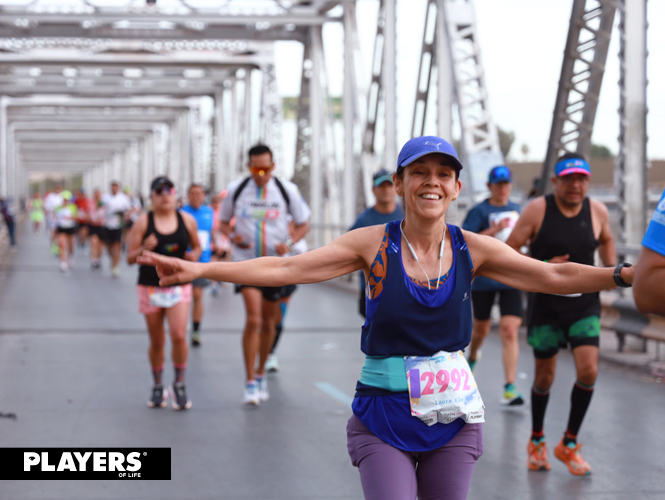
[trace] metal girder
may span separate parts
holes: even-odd
[[[56,3],[49,6],[31,3],[23,6],[7,6],[0,9],[0,36],[23,37],[57,37],[72,38],[77,37],[115,39],[158,39],[185,40],[230,39],[293,40],[303,38],[308,27],[338,21],[335,17],[326,14],[341,1],[310,0],[306,2],[294,1],[288,5],[278,2],[267,8],[249,0],[230,0],[217,7],[193,8],[191,3],[182,1],[179,8],[162,9],[158,4],[141,8],[136,5],[117,7],[94,6],[89,2],[80,2],[78,6],[68,5],[66,11]]]
[[[301,41],[305,38],[304,30],[295,24],[271,26],[266,29],[250,29],[245,25],[211,26],[204,31],[199,31],[180,29],[165,30],[151,29],[123,29],[103,28],[87,29],[78,24],[56,25],[47,25],[41,24],[27,30],[5,24],[0,26],[0,38],[52,38],[56,37],[73,38],[103,38],[133,40],[138,38],[158,41],[167,39],[179,41],[232,39],[237,40],[286,41]],[[312,19],[292,17],[291,20],[301,24],[307,22],[318,25],[325,23],[338,21],[334,18],[320,17]]]
[[[647,161],[647,83],[647,27],[647,0],[620,0],[619,4],[620,20],[619,28],[620,38],[620,75],[619,86],[620,94],[619,117],[620,121],[619,148],[615,166],[614,184],[618,199],[619,223],[618,240],[620,244],[639,245],[647,228],[649,205]]]
[[[348,0],[344,5],[344,92],[342,98],[342,108],[344,127],[344,151],[343,190],[344,194],[343,201],[343,224],[347,227],[351,227],[356,217],[357,191],[356,181],[359,173],[356,160],[356,124],[360,122],[359,112],[355,55],[356,51],[356,39],[357,25],[355,4]]]
[[[452,142],[452,107],[455,101],[453,80],[451,76],[453,71],[447,33],[446,18],[444,4],[445,0],[429,0],[427,9],[416,92],[413,116],[411,137],[421,136],[425,134],[425,124],[427,116],[428,105],[431,99],[432,75],[436,74],[437,86],[437,135]]]
[[[587,156],[590,152],[593,127],[612,30],[616,8],[616,0],[574,0],[554,111],[552,125],[542,173],[537,186],[539,193],[548,192],[551,188],[549,178],[557,158],[565,152],[577,152]]]
[[[421,49],[420,62],[416,86],[416,93],[411,132],[411,138],[424,135],[425,122],[426,118],[432,72],[432,70],[435,65],[435,56],[436,32],[435,30],[437,18],[437,0],[429,0],[426,12],[425,26],[423,34],[423,40]],[[443,68],[444,71],[448,68]]]
[[[147,53],[139,52],[103,53],[87,51],[67,50],[40,50],[17,53],[7,52],[0,53],[0,67],[7,66],[21,67],[59,66],[67,67],[88,66],[94,68],[119,67],[124,68],[181,68],[188,69],[203,66],[209,70],[245,67],[257,67],[264,62],[260,53],[244,54],[227,54],[223,52],[204,51],[180,53]]]
[[[276,74],[274,61],[261,67],[261,71],[263,76],[262,95],[262,104],[260,113],[260,140],[269,145],[272,149],[276,165],[279,172],[284,172],[285,167],[284,162],[284,153],[282,129],[283,127],[283,114],[282,101],[278,91]]]
[[[311,139],[310,94],[310,81],[312,77],[311,58],[311,43],[306,43],[304,47],[303,58],[303,62],[301,70],[301,77],[300,94],[298,99],[297,118],[296,150],[293,181],[299,188],[302,194],[306,200],[310,200],[309,169],[310,163]]]
[[[480,45],[478,41],[475,11],[473,0],[444,0],[443,5],[445,10],[446,30],[451,56],[456,98],[459,112],[462,135],[463,156],[468,163],[468,170],[462,174],[468,177],[470,190],[474,198],[485,195],[486,191],[485,187],[487,172],[494,166],[503,162],[498,136],[498,131],[490,112],[487,84],[482,62]]]

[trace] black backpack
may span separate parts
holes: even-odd
[[[251,175],[243,180],[236,190],[232,198],[232,210],[231,212],[233,215],[234,211],[235,203],[241,193],[247,185],[251,178]],[[290,199],[286,190],[281,182],[277,177],[273,177],[277,186],[285,201],[287,206],[287,210],[288,210],[290,214]]]

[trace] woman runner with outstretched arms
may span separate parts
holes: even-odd
[[[347,428],[348,448],[353,464],[359,468],[365,499],[377,500],[448,499],[466,499],[475,463],[483,451],[482,424],[485,407],[461,350],[468,345],[471,335],[470,283],[475,276],[483,276],[526,291],[567,294],[614,288],[613,270],[575,264],[546,264],[522,255],[495,238],[471,233],[445,223],[446,212],[463,187],[458,177],[462,166],[453,147],[442,138],[421,137],[410,140],[401,150],[394,179],[398,194],[403,197],[406,214],[404,220],[350,231],[323,247],[292,258],[265,257],[244,262],[200,264],[144,252],[138,262],[156,266],[161,286],[201,278],[260,286],[315,283],[362,270],[367,278],[367,319],[362,329],[361,348],[366,356]],[[621,283],[632,283],[634,269],[619,269]]]

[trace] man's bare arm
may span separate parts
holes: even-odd
[[[657,314],[665,316],[665,270],[665,256],[651,250],[643,246],[637,265],[635,267],[635,278],[633,286],[633,294],[638,310],[644,314]]]

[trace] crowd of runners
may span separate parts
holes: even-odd
[[[403,146],[395,169],[378,171],[372,179],[376,204],[362,213],[349,231],[328,245],[308,252],[305,239],[309,229],[310,210],[294,183],[275,177],[272,153],[264,144],[253,147],[248,153],[247,176],[230,184],[222,193],[212,193],[199,183],[187,186],[185,206],[178,204],[179,187],[163,175],[151,181],[149,199],[140,200],[113,182],[108,193],[67,192],[58,186],[42,200],[36,194],[28,209],[35,232],[44,221],[62,272],[69,274],[75,249],[89,241],[92,270],[101,270],[104,254],[108,252],[111,275],[117,278],[123,246],[128,264],[138,264],[138,310],[144,315],[149,337],[148,355],[153,381],[148,406],[162,409],[170,398],[175,410],[192,408],[185,386],[188,347],[202,345],[203,293],[209,287],[214,294],[222,282],[233,283],[245,306],[242,347],[245,370],[243,403],[256,406],[269,400],[266,372],[279,369],[275,349],[295,284],[319,282],[360,271],[359,313],[365,318],[360,345],[365,356],[347,428],[349,454],[360,475],[366,499],[466,498],[476,461],[483,453],[484,403],[473,375],[491,327],[493,306],[498,302],[504,381],[496,390],[502,405],[520,408],[530,401],[532,433],[525,437],[527,468],[536,471],[551,470],[543,423],[560,349],[572,349],[576,371],[567,423],[561,422],[554,454],[574,476],[591,475],[591,466],[582,456],[578,437],[593,394],[598,371],[601,290],[631,286],[636,274],[636,299],[641,310],[663,314],[662,287],[656,291],[665,263],[665,193],[656,211],[644,241],[645,250],[638,266],[618,263],[606,205],[587,196],[592,168],[582,155],[568,154],[558,159],[552,179],[553,194],[536,198],[523,207],[511,201],[512,175],[508,166],[498,165],[488,173],[488,198],[469,210],[461,228],[444,222],[449,206],[460,196],[462,165],[453,146],[439,137],[418,137]],[[536,369],[527,398],[517,385],[518,331],[524,321]],[[173,379],[164,384],[166,321],[172,344]],[[484,397],[493,397],[494,386],[482,386]]]

